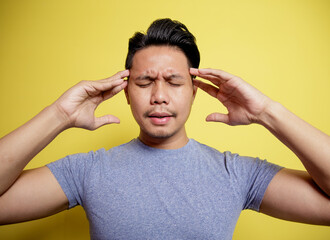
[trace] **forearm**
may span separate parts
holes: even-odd
[[[308,172],[321,189],[330,196],[330,137],[326,134],[315,128],[292,113],[280,104],[273,101],[261,117],[260,123],[264,126],[296,154],[303,164]]]
[[[36,155],[46,146],[62,131],[66,128],[65,119],[61,118],[59,114],[57,114],[56,108],[52,105],[41,111],[38,115],[19,128],[0,139],[0,196],[9,188],[21,173],[24,168],[35,155]]]

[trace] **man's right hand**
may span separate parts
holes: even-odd
[[[60,133],[64,130],[71,127],[77,127],[92,130],[96,129],[106,124],[115,123],[119,123],[119,119],[113,116],[109,115],[98,118],[94,115],[95,110],[100,103],[110,98],[125,88],[128,82],[123,79],[129,76],[129,70],[119,72],[110,78],[97,81],[83,81],[74,86],[67,91],[52,104],[44,109],[32,119],[17,129],[0,139],[0,224],[12,223],[36,219],[50,215],[68,208],[68,200],[66,196],[55,178],[47,167],[43,167],[31,170],[22,171],[29,162],[36,155],[45,147]]]
[[[126,87],[127,83],[124,78],[129,76],[129,70],[125,70],[119,72],[111,77],[102,80],[94,81],[82,81],[65,92],[53,105],[56,109],[58,113],[66,123],[67,128],[74,127],[82,128],[90,130],[94,130],[106,124],[115,123],[119,123],[119,119],[117,117],[110,115],[99,117],[95,117],[94,112],[100,103],[114,96]]]

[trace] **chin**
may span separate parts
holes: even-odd
[[[144,133],[142,134],[151,138],[158,139],[166,139],[170,138],[175,135],[178,131],[175,131],[171,132],[159,130],[159,131],[152,132],[146,131],[142,132]]]

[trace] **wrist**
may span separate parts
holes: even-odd
[[[274,125],[280,116],[282,116],[284,107],[279,103],[275,101],[271,101],[264,110],[262,114],[260,114],[259,118],[257,123],[267,128],[268,129],[273,129]]]
[[[47,109],[44,109],[48,112],[51,117],[52,124],[58,129],[61,131],[62,131],[71,127],[72,127],[72,124],[70,118],[57,106],[56,102],[51,105],[45,108]]]

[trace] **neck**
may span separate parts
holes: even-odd
[[[178,133],[172,136],[168,137],[156,137],[148,135],[145,133],[141,131],[140,132],[139,138],[142,142],[148,146],[161,149],[178,149],[185,146],[188,143],[189,139],[186,133],[184,128],[182,133]]]

